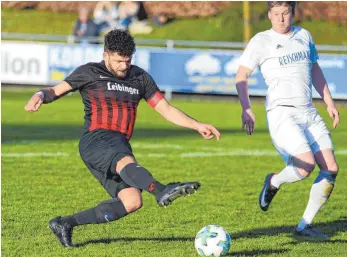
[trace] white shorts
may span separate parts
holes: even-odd
[[[323,120],[314,107],[297,107],[277,106],[277,107],[267,112],[267,121],[272,141],[274,145],[286,163],[290,165],[291,157],[310,151],[314,154],[321,150],[329,148],[333,150],[333,145],[330,134]]]

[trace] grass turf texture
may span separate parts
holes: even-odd
[[[220,14],[214,17],[199,18],[191,19],[177,19],[173,22],[158,28],[155,27],[151,34],[139,34],[135,35],[136,38],[187,40],[216,41],[243,41],[242,2],[234,2]],[[67,35],[71,34],[77,14],[71,13],[63,13],[46,11],[28,10],[18,10],[6,8],[2,8],[2,32],[9,32],[43,34],[52,34]],[[306,20],[298,24],[310,31],[316,44],[326,44],[347,45],[347,27],[339,24],[323,21],[314,21]],[[252,35],[264,30],[270,29],[271,25],[267,17],[267,5],[263,2],[251,2],[251,17]]]
[[[222,133],[221,141],[206,141],[194,131],[178,128],[165,121],[143,102],[139,107],[134,136],[131,141],[139,163],[151,171],[158,180],[163,182],[199,180],[202,184],[200,191],[191,197],[179,199],[169,208],[159,208],[151,195],[143,193],[144,207],[137,212],[113,223],[78,227],[74,230],[73,241],[81,247],[74,249],[63,249],[46,225],[50,219],[58,215],[68,215],[94,206],[109,197],[83,164],[78,154],[79,133],[83,124],[83,106],[78,94],[65,97],[49,105],[43,106],[38,113],[27,113],[22,109],[35,89],[4,89],[2,93],[2,254],[7,257],[30,256],[139,256],[181,257],[197,256],[194,246],[194,236],[204,225],[219,224],[229,232],[233,241],[228,256],[346,256],[347,228],[346,202],[347,164],[346,155],[337,155],[340,171],[332,197],[315,219],[316,227],[332,237],[329,242],[299,242],[292,237],[292,231],[299,220],[306,206],[311,185],[317,174],[317,168],[311,177],[299,183],[283,186],[273,202],[268,212],[263,214],[258,205],[258,197],[265,175],[270,172],[276,172],[284,168],[280,156],[231,156],[179,157],[184,152],[228,152],[238,149],[274,151],[266,128],[265,113],[261,101],[253,104],[257,120],[256,131],[252,137],[240,132],[240,107],[236,101],[200,101],[174,100],[173,104],[199,120],[214,124]],[[347,149],[347,106],[340,103],[341,124],[332,134],[336,150]],[[42,157],[9,157],[9,153],[30,153],[66,153],[70,156]],[[332,123],[322,103],[317,103],[317,107],[330,128]],[[153,144],[158,149],[149,149]]]

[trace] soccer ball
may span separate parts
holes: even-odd
[[[197,251],[200,256],[213,256],[217,257],[222,256],[228,253],[231,244],[231,240],[230,236],[226,230],[222,227],[217,225],[207,225],[200,230],[197,234],[195,238],[195,247]]]

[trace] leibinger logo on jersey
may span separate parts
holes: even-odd
[[[294,63],[305,60],[310,60],[310,51],[301,51],[299,52],[293,53],[280,57],[279,58],[279,62],[281,66],[289,64]]]
[[[122,91],[127,92],[131,94],[135,94],[139,95],[139,90],[135,88],[124,86],[124,84],[120,84],[116,83],[112,84],[113,83],[109,82],[107,84],[107,90],[114,91]]]

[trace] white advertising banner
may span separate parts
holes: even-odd
[[[1,41],[1,83],[22,84],[37,84],[48,85],[48,44],[31,43],[7,42]]]

